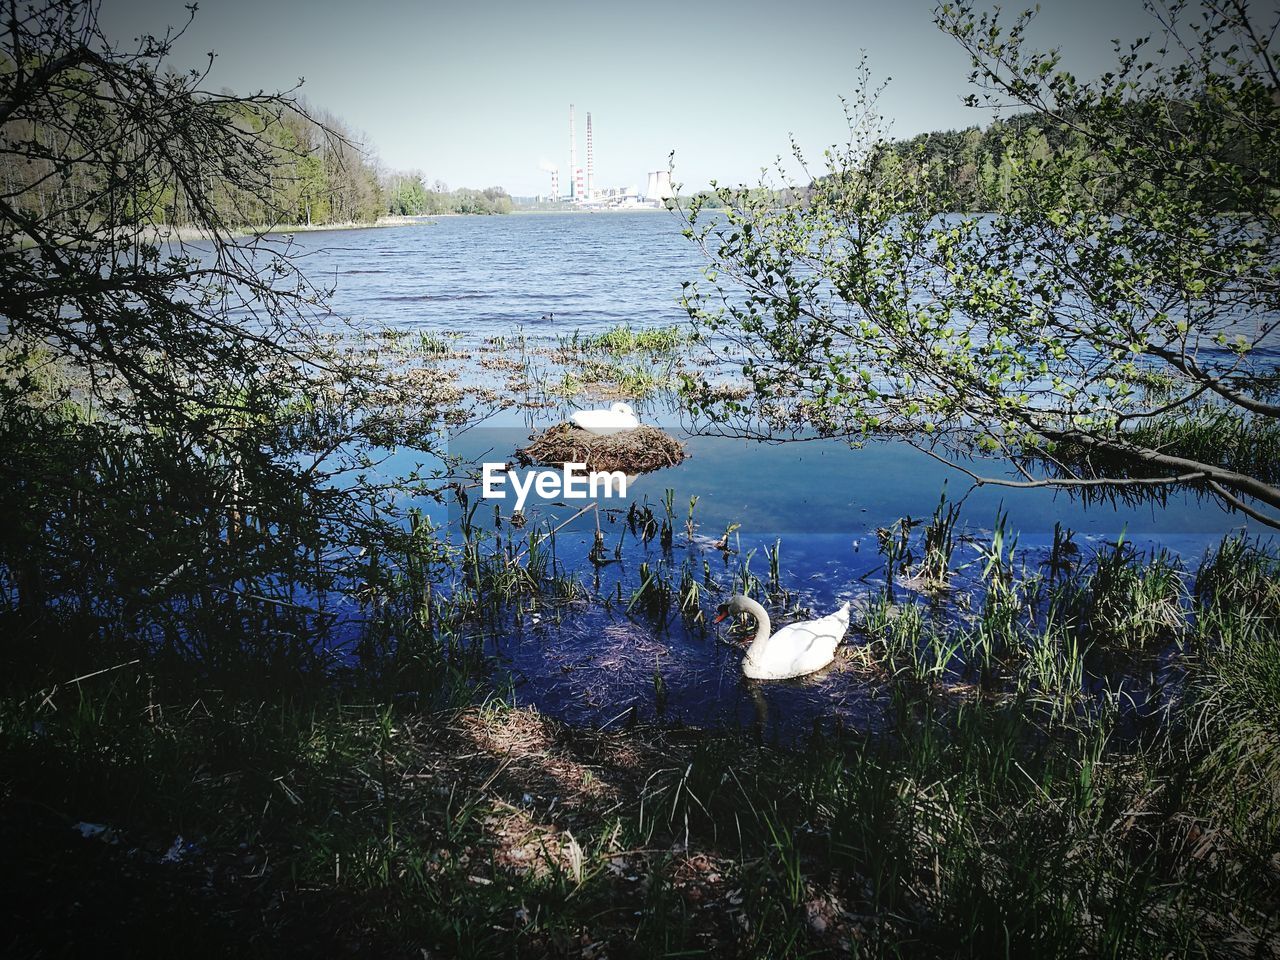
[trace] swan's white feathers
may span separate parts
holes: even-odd
[[[604,434],[616,431],[633,429],[639,426],[639,421],[630,405],[622,402],[616,402],[608,408],[577,411],[570,418],[575,425],[589,432]]]
[[[836,649],[847,631],[850,617],[850,604],[846,603],[836,611],[820,619],[791,624],[772,634],[765,642],[762,650],[750,650],[742,665],[744,675],[753,679],[775,680],[792,678],[815,672],[830,664],[834,658]]]

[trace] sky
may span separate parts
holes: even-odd
[[[813,158],[848,134],[839,98],[857,93],[859,60],[865,51],[875,81],[890,80],[881,104],[896,136],[984,123],[988,115],[963,107],[969,64],[963,50],[932,23],[933,0],[646,0],[624,3],[593,0],[206,0],[171,58],[174,67],[196,66],[210,49],[218,54],[206,88],[242,91],[289,88],[304,78],[301,94],[313,106],[337,115],[364,138],[388,170],[417,170],[452,187],[503,186],[516,196],[546,193],[550,182],[539,163],[556,164],[567,191],[569,104],[577,106],[579,164],[585,166],[585,114],[592,113],[597,186],[645,186],[647,170],[665,169],[674,150],[675,180],[693,190],[719,183],[758,182],[761,168],[790,153],[790,135]],[[1082,77],[1095,76],[1115,62],[1110,40],[1147,34],[1153,25],[1138,0],[1044,0],[1029,38],[1036,47],[1061,47],[1065,63]],[[114,42],[186,22],[183,0],[102,0],[101,24]]]

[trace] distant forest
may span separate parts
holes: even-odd
[[[503,187],[491,187],[481,190],[463,188],[451,191],[444,183],[438,180],[430,186],[419,172],[412,171],[387,173],[380,182],[386,213],[405,216],[451,213],[472,214],[504,214],[512,211],[513,200]]]
[[[213,207],[217,220],[228,227],[275,225],[317,225],[372,222],[385,215],[510,213],[512,201],[504,188],[451,190],[438,180],[430,187],[420,173],[388,172],[339,117],[306,107],[267,109],[255,103],[229,100],[225,107],[226,121],[268,148],[275,161],[256,171],[226,170],[226,159],[201,171],[200,184],[183,183],[179,178],[158,177],[153,190],[133,200],[143,208],[135,212],[155,223],[182,227],[202,220],[191,208],[192,196]],[[43,222],[51,216],[73,218],[113,174],[90,161],[76,165],[73,175],[55,174],[53,158],[65,150],[68,125],[50,124],[33,130],[15,131],[13,135],[41,145],[20,161],[8,153],[0,164],[0,191],[17,199],[18,208]],[[83,145],[86,160],[94,155],[90,145]]]
[[[1073,159],[1091,173],[1080,177],[1097,200],[1106,192],[1119,207],[1142,201],[1143,184],[1115,174],[1105,158],[1112,144],[1093,140],[1097,137],[1116,137],[1115,130],[1101,130],[1069,113],[1052,123],[1043,114],[1019,113],[995,120],[987,126],[928,133],[886,144],[878,162],[888,174],[887,165],[900,164],[930,186],[936,210],[963,212],[993,211],[1024,203],[1037,208],[1047,201],[1015,186],[1028,178],[1014,174],[1018,165],[1035,165],[1054,157]],[[1247,136],[1236,141],[1212,146],[1224,162],[1255,170],[1267,170],[1270,158],[1257,155]],[[1211,191],[1199,199],[1225,213],[1233,212],[1239,196],[1223,185],[1200,184],[1197,189]],[[1207,134],[1193,123],[1197,119],[1184,107],[1185,119],[1181,126],[1185,149],[1197,143],[1205,150],[1211,146],[1200,141]],[[1153,158],[1147,175],[1157,181],[1184,176],[1177,167]],[[1144,122],[1139,104],[1128,107],[1135,112],[1128,122],[1138,127]],[[1175,127],[1180,123],[1178,106],[1170,107]]]
[[[317,225],[373,222],[385,215],[504,214],[513,210],[513,199],[503,187],[449,189],[441,180],[430,181],[420,171],[388,171],[340,118],[306,106],[269,110],[255,103],[231,99],[226,106],[227,122],[269,147],[275,162],[245,176],[211,163],[197,186],[172,179],[158,179],[152,192],[136,201],[145,207],[137,213],[160,225],[185,226],[200,220],[189,207],[193,194],[214,205],[218,220],[229,227],[272,225]],[[1025,114],[994,121],[986,127],[926,133],[886,144],[880,163],[913,167],[935,185],[939,210],[995,210],[1008,200],[1013,164],[1044,158],[1063,149],[1086,150],[1076,134],[1036,125],[1034,115]],[[19,198],[19,207],[42,221],[52,215],[73,216],[111,175],[90,162],[79,165],[74,176],[52,176],[52,163],[38,154],[0,164],[0,191]],[[19,134],[45,146],[48,158],[67,148],[65,128],[51,125]],[[704,205],[719,205],[713,193],[701,196]],[[780,200],[791,195],[783,189]]]
[[[988,210],[998,208],[1009,199],[1014,165],[1023,160],[1042,160],[1059,151],[1083,147],[1078,137],[1062,128],[1043,125],[1043,118],[1027,112],[996,120],[987,126],[925,133],[891,143],[881,160],[881,164],[901,164],[916,168],[937,186],[943,206],[954,211]]]
[[[929,186],[936,212],[975,212],[1000,210],[1011,204],[1035,199],[1015,195],[1017,164],[1036,163],[1070,152],[1095,164],[1102,164],[1083,133],[1066,124],[1046,124],[1043,116],[1028,112],[993,120],[989,125],[922,133],[909,138],[883,140],[872,168],[889,177],[899,172],[913,174]],[[743,198],[772,195],[779,203],[787,203],[832,185],[831,174],[821,174],[805,185],[777,188],[768,185],[744,188]],[[713,209],[723,206],[724,199],[715,191],[702,191],[682,198],[683,204],[695,198],[702,208]],[[1101,179],[1096,189],[1107,189]]]
[[[896,166],[917,174],[932,184],[938,209],[959,212],[997,209],[1009,198],[1014,164],[1029,158],[1043,160],[1059,150],[1080,147],[1078,136],[1059,129],[1042,128],[1043,119],[1029,112],[995,120],[987,126],[923,133],[910,138],[883,141],[877,165],[884,171]],[[771,195],[782,204],[821,188],[831,177],[824,173],[805,186],[774,188],[766,185],[744,188],[744,197]],[[684,196],[682,204],[695,198],[702,208],[713,209],[723,206],[723,198],[715,191],[703,191]]]

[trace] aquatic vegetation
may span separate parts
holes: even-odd
[[[687,515],[684,524],[686,539],[691,543],[693,542],[696,530],[696,526],[694,518],[695,509],[699,499],[698,495],[691,495],[688,504]]]
[[[1048,565],[1051,576],[1055,577],[1069,571],[1080,555],[1080,548],[1074,541],[1074,531],[1063,526],[1060,521],[1055,521]]]
[[[914,560],[910,547],[911,530],[915,523],[910,517],[903,517],[887,527],[877,528],[875,532],[879,551],[885,558],[885,592],[891,599],[894,594],[894,584],[898,574],[905,572]]]
[[[652,509],[647,502],[639,505],[634,500],[629,507],[625,522],[632,534],[637,536],[646,544],[657,535],[659,528],[659,523]]]
[[[921,659],[921,645],[926,633],[926,619],[922,609],[917,603],[895,604],[887,594],[882,594],[872,601],[866,614],[864,626],[871,649],[876,657],[892,675],[906,672],[918,676]]]
[[[741,552],[735,548],[730,546],[731,537],[735,536],[741,527],[741,524],[736,522],[730,522],[726,527],[722,535],[714,544],[715,549],[719,550],[726,555],[731,552]]]
[[[765,591],[761,582],[751,569],[751,563],[756,551],[753,549],[741,556],[732,573],[728,590],[729,594],[739,594],[750,597],[761,597],[765,595]]]
[[[1204,607],[1245,611],[1265,622],[1280,623],[1280,561],[1261,544],[1241,536],[1228,536],[1223,539],[1212,553],[1204,559],[1196,574],[1194,586],[1195,599]]]
[[[1026,665],[1019,673],[1019,682],[1030,686],[1058,710],[1058,715],[1062,716],[1084,697],[1085,667],[1083,652],[1077,631],[1068,630],[1051,620],[1039,629],[1030,632]]]
[[[1178,417],[1152,417],[1123,430],[1117,439],[1136,448],[1157,449],[1164,455],[1211,464],[1222,468],[1246,472],[1267,483],[1280,482],[1280,424],[1273,418],[1264,418],[1210,404],[1203,404],[1183,410]],[[1117,452],[1064,442],[1055,446],[1050,456],[1031,455],[1046,469],[1061,475],[1103,471],[1117,477],[1150,479],[1160,476],[1159,468]],[[1080,494],[1087,497],[1108,498],[1131,495],[1132,491],[1102,488]],[[1193,478],[1184,484],[1207,495],[1215,495],[1213,490]],[[1181,390],[1187,393],[1188,385],[1182,381]]]
[[[660,533],[660,543],[663,550],[667,552],[672,550],[675,525],[674,501],[675,491],[671,488],[665,488],[662,504],[664,512]]]
[[[950,565],[954,549],[954,530],[960,514],[959,504],[947,504],[945,486],[939,504],[924,529],[922,557],[917,575],[928,589],[944,589],[949,582],[951,573]]]
[[[652,567],[646,562],[641,562],[639,569],[639,584],[634,591],[626,608],[627,614],[637,609],[662,629],[666,628],[673,609],[679,608],[684,611],[683,601],[676,599],[683,596],[679,589],[673,586],[666,565],[661,562]]]
[[[1109,550],[1098,554],[1092,562],[1092,567],[1076,595],[1075,621],[1093,644],[1130,649],[1136,649],[1177,636],[1185,625],[1184,603],[1186,588],[1180,567],[1168,554],[1160,552],[1142,563],[1122,537]]]
[[[769,561],[768,592],[771,597],[779,597],[784,595],[782,583],[781,540],[777,539],[772,546],[766,547],[766,554]]]
[[[453,352],[453,344],[459,338],[461,334],[444,335],[431,331],[420,331],[413,346],[417,353],[427,356],[437,356],[448,355]]]
[[[645,399],[657,393],[670,390],[675,382],[671,376],[648,363],[638,362],[623,364],[589,361],[577,368],[576,379],[581,385],[581,390],[589,390],[607,396],[616,396],[634,399]]]
[[[687,629],[695,630],[700,634],[705,634],[707,629],[707,620],[703,610],[703,599],[702,595],[703,585],[695,574],[692,560],[686,559],[682,564],[679,584],[677,589],[679,610]]]
[[[601,352],[619,356],[643,353],[652,356],[674,356],[691,341],[692,333],[688,328],[675,325],[637,329],[624,325],[618,325],[605,332],[587,337],[582,336],[576,331],[568,340],[562,340],[561,349],[570,352]]]

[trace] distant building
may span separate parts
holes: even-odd
[[[598,185],[595,168],[593,118],[589,111],[586,115],[586,167],[578,166],[576,111],[574,104],[569,105],[569,165],[567,177],[567,197],[560,194],[559,170],[545,161],[542,169],[551,174],[551,195],[549,200],[597,209],[661,207],[664,201],[673,195],[670,173],[665,170],[650,172],[646,189],[643,196],[636,187],[602,187]]]
[[[649,171],[645,195],[645,200],[661,203],[674,195],[669,170]]]

